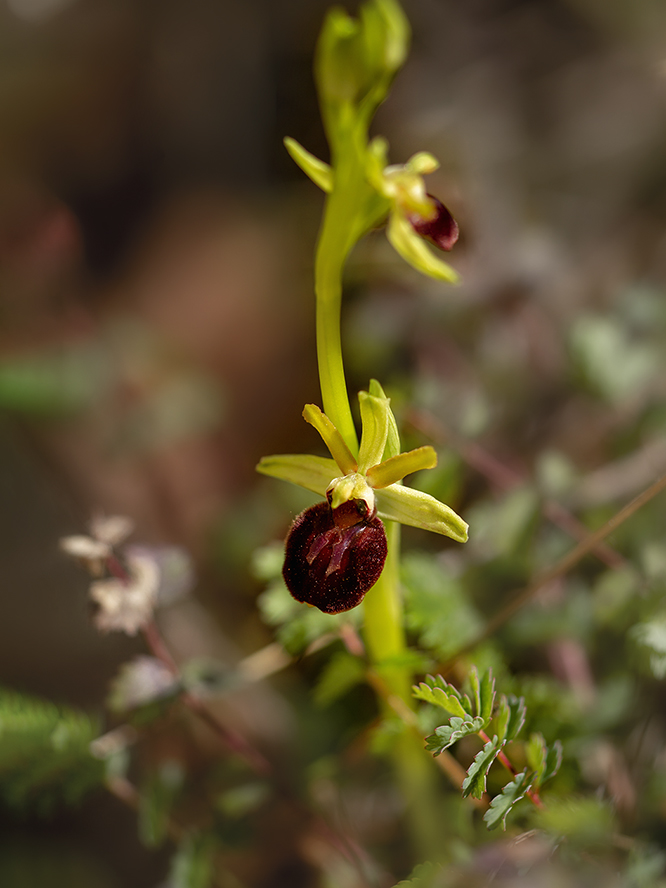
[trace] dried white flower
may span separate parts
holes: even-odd
[[[93,516],[90,522],[89,527],[90,534],[94,539],[107,544],[111,547],[115,547],[124,541],[134,531],[134,522],[128,517],[119,515],[113,516],[106,516],[100,513]]]
[[[101,576],[104,572],[105,561],[113,555],[113,548],[123,541],[132,531],[134,527],[133,522],[125,516],[106,516],[99,514],[93,517],[89,525],[90,535],[75,535],[62,538],[59,544],[62,551],[82,562],[88,569],[93,576]]]
[[[156,603],[159,580],[159,573],[157,565],[152,559],[136,555],[129,555],[126,561],[128,576],[127,580],[114,577],[93,582],[90,588],[90,597],[99,607],[93,619],[96,626],[101,632],[122,631],[134,636],[140,628],[151,620]]]

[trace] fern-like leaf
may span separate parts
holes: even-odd
[[[438,727],[433,734],[426,738],[426,749],[432,752],[436,756],[452,745],[464,736],[477,733],[484,728],[485,724],[481,717],[466,720],[459,717],[452,717],[449,721],[449,725],[443,725]]]
[[[428,675],[425,681],[413,687],[413,693],[415,697],[443,708],[452,715],[464,719],[474,715],[472,704],[468,696],[462,694],[452,685],[446,682],[440,675],[436,676]]]
[[[508,814],[515,805],[519,801],[525,796],[533,784],[534,775],[525,770],[517,775],[514,780],[504,786],[501,793],[492,799],[490,805],[483,818],[489,830],[497,828],[501,824],[503,829],[506,829],[506,819]]]
[[[524,725],[526,716],[526,708],[524,698],[518,698],[512,695],[507,697],[503,695],[501,696],[495,723],[497,736],[506,743],[512,741],[518,734]]]
[[[496,735],[492,740],[486,743],[483,748],[476,756],[473,762],[468,769],[467,775],[462,784],[462,794],[465,799],[470,795],[475,798],[480,799],[486,790],[486,786],[487,774],[497,755],[500,750],[502,745]]]
[[[33,807],[43,814],[59,802],[75,803],[88,791],[101,782],[104,776],[104,764],[90,754],[90,743],[99,734],[98,725],[84,713],[0,688],[0,796],[8,805],[16,807]]]

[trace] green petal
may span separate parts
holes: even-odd
[[[437,454],[431,446],[424,446],[398,455],[370,468],[366,473],[369,484],[375,489],[384,488],[399,481],[407,475],[420,470],[434,468],[437,464]]]
[[[459,542],[466,542],[468,526],[452,509],[429,495],[417,490],[396,484],[375,492],[379,517],[385,520],[393,520],[405,524],[448,536]]]
[[[376,379],[371,379],[369,385],[369,394],[383,399],[387,401],[388,424],[388,432],[386,444],[382,456],[384,460],[396,456],[400,453],[400,439],[396,419],[390,407],[390,400],[386,395],[380,383]]]
[[[335,461],[331,459],[310,455],[287,454],[263,457],[256,467],[257,471],[263,474],[293,483],[325,497],[327,489],[331,482],[338,474],[338,467]]]
[[[369,468],[381,462],[386,444],[389,430],[389,404],[388,399],[374,396],[362,390],[359,394],[359,399],[362,427],[362,433],[359,451],[358,471],[365,475]]]
[[[401,213],[394,209],[390,216],[387,231],[387,237],[396,251],[411,265],[419,271],[434,278],[447,281],[451,283],[457,283],[460,279],[458,273],[447,264],[435,256],[426,243],[414,230],[409,222]]]
[[[301,146],[297,141],[290,137],[286,137],[283,141],[288,152],[297,165],[301,168],[312,181],[325,192],[330,193],[333,188],[333,173],[331,167],[326,163],[316,157]]]
[[[318,406],[309,403],[304,409],[302,414],[305,420],[317,430],[325,443],[343,475],[349,474],[357,471],[357,463],[355,459],[337,428]]]
[[[423,151],[415,154],[406,162],[405,169],[417,175],[423,175],[431,173],[437,170],[440,165],[438,160],[430,153]]]

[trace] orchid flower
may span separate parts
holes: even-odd
[[[360,227],[368,230],[386,221],[386,232],[389,241],[400,256],[417,270],[431,277],[453,283],[459,280],[459,274],[439,257],[427,246],[426,241],[443,251],[450,251],[458,239],[458,226],[447,207],[426,191],[423,176],[438,169],[439,164],[434,156],[426,152],[418,152],[403,165],[387,165],[388,142],[381,137],[375,137],[367,146],[365,159],[366,177],[369,192],[365,217]],[[317,158],[292,139],[286,138],[285,145],[291,156],[301,168],[324,192],[331,193],[334,187],[334,173],[331,166]]]
[[[324,497],[326,501],[309,508],[295,519],[286,540],[283,576],[291,594],[298,600],[315,606],[327,613],[340,613],[358,605],[381,573],[387,552],[383,521],[394,521],[448,536],[459,542],[467,541],[467,524],[449,507],[426,493],[404,486],[400,482],[407,475],[422,469],[435,467],[437,459],[434,449],[428,445],[400,454],[396,424],[389,403],[378,382],[372,380],[369,392],[359,393],[362,434],[358,458],[354,456],[336,427],[315,404],[306,405],[302,416],[318,431],[329,450],[331,458],[295,454],[264,457],[256,467],[261,473],[292,482]]]

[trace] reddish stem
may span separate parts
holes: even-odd
[[[499,750],[497,757],[498,759],[514,778],[518,775],[518,773],[514,766],[503,751],[504,750]],[[526,794],[537,808],[542,809],[544,808],[544,804],[538,793],[531,789],[528,789]],[[482,730],[477,732],[479,737],[486,743],[491,742],[491,741],[487,734]]]
[[[199,717],[222,741],[226,746],[244,759],[257,774],[268,774],[271,770],[271,766],[267,759],[257,750],[240,734],[222,724],[210,711],[203,701],[194,694],[188,691],[182,691],[180,698],[184,705]],[[165,665],[174,676],[179,676],[180,672],[178,665],[164,641],[156,622],[152,620],[142,627],[144,638],[151,653]]]

